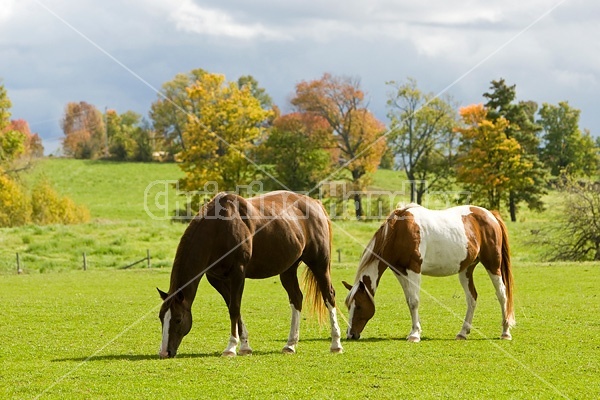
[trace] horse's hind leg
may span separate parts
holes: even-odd
[[[302,308],[303,295],[300,289],[297,276],[297,269],[300,262],[299,260],[287,270],[280,275],[280,280],[288,295],[291,311],[291,322],[290,331],[287,343],[282,350],[283,353],[292,354],[296,352],[296,347],[299,340],[300,317]]]
[[[466,339],[471,330],[473,317],[476,306],[477,294],[473,280],[473,270],[477,264],[475,263],[459,273],[459,280],[464,290],[467,305],[467,309],[463,325],[461,331],[456,336],[457,341]]]
[[[502,321],[503,329],[502,333],[501,338],[505,340],[511,340],[512,338],[510,331],[510,325],[507,319],[506,310],[507,297],[506,296],[506,289],[501,275],[496,274],[488,270],[488,274],[495,287],[496,293],[502,312]]]
[[[312,272],[315,280],[316,280],[326,307],[328,311],[330,324],[332,342],[329,350],[333,353],[343,353],[343,348],[341,342],[341,333],[337,318],[337,311],[335,299],[335,291],[332,284],[329,270],[329,262],[325,261],[321,263],[317,262],[309,263],[305,261],[305,262]]]

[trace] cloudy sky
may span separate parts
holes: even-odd
[[[386,123],[387,81],[415,78],[420,89],[427,92],[450,94],[461,106],[482,101],[491,81],[502,77],[510,84],[516,84],[518,99],[552,103],[566,100],[581,111],[581,127],[590,129],[594,136],[600,135],[600,114],[597,103],[600,83],[600,3],[596,0],[424,0],[283,0],[232,1],[188,0],[73,1],[59,0],[0,0],[0,77],[13,104],[11,117],[28,120],[32,130],[42,136],[48,153],[60,146],[60,121],[65,105],[72,101],[86,101],[101,109],[112,108],[120,112],[132,110],[146,116],[160,86],[178,73],[197,68],[224,74],[230,81],[244,75],[253,75],[284,111],[289,111],[289,100],[297,82],[319,78],[324,72],[360,78],[373,112]]]

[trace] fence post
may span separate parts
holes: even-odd
[[[86,254],[87,253],[83,252],[83,270],[86,271],[87,269],[87,265]]]
[[[147,267],[150,268],[151,266],[151,262],[150,251],[151,250],[147,249]]]
[[[337,249],[338,257],[338,262],[341,262],[341,249]]]
[[[17,274],[21,274],[23,272],[20,265],[20,257],[18,252],[17,251],[16,256],[17,270]]]

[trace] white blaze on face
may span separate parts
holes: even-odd
[[[163,325],[162,340],[159,355],[166,357],[168,356],[167,348],[168,346],[168,336],[170,324],[171,316],[171,312],[169,308],[165,314],[163,321]]]

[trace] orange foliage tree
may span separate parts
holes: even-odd
[[[369,174],[376,170],[386,149],[385,140],[381,139],[385,131],[385,125],[381,122],[367,109],[364,98],[364,94],[357,79],[346,77],[335,77],[329,74],[324,74],[320,79],[297,84],[295,97],[290,101],[300,112],[317,114],[326,120],[332,129],[339,153],[339,161],[340,169],[346,169],[350,174],[353,186],[356,218],[363,216],[361,193],[368,183]]]
[[[65,136],[63,140],[63,148],[66,154],[81,159],[90,159],[97,158],[107,153],[105,126],[102,113],[94,106],[83,101],[78,103],[72,102],[67,104],[61,124]]]
[[[462,126],[456,129],[460,136],[460,141],[457,174],[458,181],[464,183],[467,190],[471,191],[471,196],[473,201],[493,209],[500,209],[501,201],[505,200],[510,190],[523,186],[523,180],[530,179],[525,172],[534,165],[522,155],[521,146],[516,139],[507,137],[504,133],[509,123],[505,118],[500,117],[493,121],[487,118],[488,112],[482,104],[476,104],[461,108],[459,112],[462,119]]]

